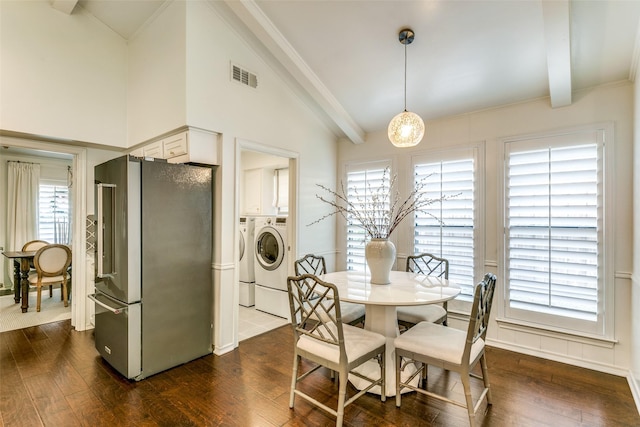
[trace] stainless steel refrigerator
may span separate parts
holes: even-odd
[[[124,155],[95,167],[96,199],[96,225],[95,277],[96,293],[89,296],[95,303],[95,344],[102,357],[114,368],[128,378],[138,380],[187,362],[212,352],[213,287],[212,278],[212,167],[150,161]]]

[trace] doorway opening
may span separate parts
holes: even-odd
[[[65,227],[60,227],[54,234],[61,238],[66,237],[72,248],[84,248],[86,244],[85,234],[86,230],[85,218],[86,214],[85,199],[86,177],[86,148],[71,146],[23,137],[0,136],[0,169],[3,173],[3,180],[6,184],[7,161],[16,160],[39,162],[44,164],[61,166],[65,172],[74,178],[67,190],[70,204],[69,209],[71,215]],[[87,329],[89,324],[86,311],[87,307],[83,297],[86,293],[86,281],[82,280],[86,275],[84,251],[73,251],[73,272],[71,276],[71,292],[70,297],[71,323],[78,330]],[[6,282],[13,277],[13,265],[3,261],[0,271],[0,280],[6,289]],[[7,239],[6,209],[0,215],[2,223],[0,227],[0,245],[5,250]],[[7,189],[5,184],[0,191],[0,196],[4,201],[1,205],[6,206]],[[47,323],[46,316],[41,315],[37,324]],[[35,301],[30,305],[28,313],[35,312]],[[59,233],[65,233],[64,237]]]
[[[288,324],[288,296],[286,290],[286,278],[292,271],[291,265],[295,244],[295,171],[297,154],[248,142],[240,142],[237,165],[237,188],[239,237],[238,284],[238,342]]]

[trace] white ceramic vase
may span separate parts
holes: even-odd
[[[390,283],[389,276],[392,267],[395,261],[396,255],[396,249],[393,243],[383,238],[375,238],[366,244],[365,249],[365,258],[370,271],[371,279],[371,283],[384,285]]]

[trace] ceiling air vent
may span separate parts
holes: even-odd
[[[232,63],[231,66],[231,76],[233,80],[244,85],[249,86],[253,88],[257,88],[258,81],[257,80],[257,76],[249,71],[237,65]]]

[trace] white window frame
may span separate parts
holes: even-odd
[[[596,339],[614,340],[614,294],[615,288],[614,265],[614,241],[613,237],[615,216],[614,192],[615,186],[614,151],[614,128],[612,123],[597,123],[589,125],[546,132],[509,137],[500,139],[499,148],[502,160],[499,189],[502,193],[500,199],[499,214],[502,218],[502,226],[499,230],[499,250],[502,261],[502,275],[504,279],[503,295],[503,304],[498,307],[498,321],[521,326]],[[509,299],[507,235],[508,206],[506,201],[508,180],[506,175],[508,170],[507,144],[536,144],[536,141],[565,141],[573,135],[595,133],[598,144],[602,144],[602,152],[604,156],[601,186],[603,191],[601,208],[602,212],[598,220],[602,225],[602,234],[598,247],[602,252],[598,289],[598,307],[597,320],[593,322],[578,322],[563,316],[512,309],[509,305]],[[561,142],[556,142],[554,146],[561,146]]]
[[[368,170],[375,170],[389,168],[390,173],[388,177],[393,177],[393,168],[392,161],[387,159],[388,160],[381,160],[353,163],[349,163],[345,165],[344,178],[343,182],[348,196],[348,173],[360,172]],[[350,245],[348,239],[349,235],[348,231],[349,225],[347,221],[344,221],[344,235],[343,242],[345,250],[345,269],[349,270],[349,260],[348,262]],[[365,271],[367,267],[364,258],[364,247],[366,243],[366,238],[362,245],[362,257],[363,263],[361,269],[354,269],[354,271]]]
[[[484,141],[472,144],[458,146],[446,149],[431,150],[412,156],[411,161],[410,185],[414,187],[414,170],[416,165],[460,160],[465,159],[473,159],[474,165],[474,222],[473,231],[474,237],[473,258],[473,281],[472,286],[478,283],[483,277],[485,273],[485,217],[484,213],[485,187],[485,146]],[[470,307],[472,298],[462,296],[448,302],[448,310],[463,313],[467,313]],[[415,251],[415,225],[412,218],[410,229],[411,249],[412,255]]]

